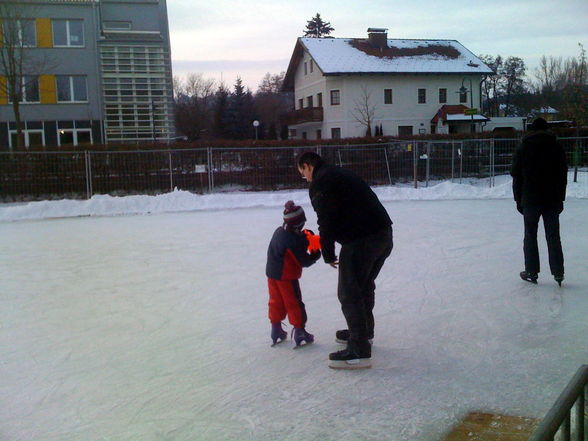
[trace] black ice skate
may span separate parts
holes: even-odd
[[[554,275],[554,278],[555,280],[561,288],[562,283],[564,279],[564,275],[562,274],[560,275]]]
[[[371,367],[371,344],[366,341],[361,343],[352,341],[347,344],[347,348],[343,350],[331,353],[329,356],[329,367],[333,369],[365,369]]]
[[[349,339],[349,331],[348,329],[345,329],[341,330],[337,330],[336,333],[335,341],[338,343],[343,344],[347,344]],[[368,340],[370,344],[373,344],[373,337],[372,337]]]
[[[520,274],[520,276],[522,280],[527,281],[534,284],[537,284],[538,275],[535,273],[528,272],[526,271],[522,271]]]

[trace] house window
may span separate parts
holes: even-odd
[[[45,146],[44,135],[43,130],[30,130],[26,129],[22,131],[24,138],[24,147]],[[17,131],[11,129],[10,134],[10,146],[14,148],[17,144]]]
[[[87,101],[87,95],[86,76],[70,76],[56,75],[57,97],[58,102],[83,102]]]
[[[84,45],[83,20],[52,20],[53,36],[53,46],[72,47],[83,47]]]
[[[447,89],[445,88],[440,88],[439,91],[439,103],[443,104],[446,103],[447,103]]]
[[[318,107],[322,107],[323,106],[322,97],[322,93],[318,93],[317,96],[317,103]]]
[[[384,104],[393,104],[393,98],[392,89],[384,89]]]
[[[314,70],[314,64],[312,58],[310,61],[310,72],[312,73]]]
[[[426,103],[426,89],[422,88],[419,88],[418,91],[418,102],[419,104],[423,104]]]
[[[341,129],[339,128],[331,128],[331,138],[334,139],[340,139],[341,137]]]
[[[307,132],[303,131],[305,132],[302,132],[302,139],[305,140],[307,139]]]
[[[330,93],[330,101],[331,105],[340,105],[340,90],[331,90]]]
[[[321,138],[322,140],[322,130],[318,129],[316,132],[316,139],[320,140]]]
[[[104,21],[103,24],[104,29],[109,30],[131,30],[131,22],[129,21],[117,21],[113,20],[111,21]]]
[[[21,77],[21,90],[19,94],[20,98],[20,102],[25,103],[39,103],[39,80],[38,76],[27,76],[29,75]],[[12,103],[12,93],[13,92],[9,91],[9,99]]]
[[[71,145],[90,144],[92,143],[92,138],[91,129],[59,129],[58,132],[58,138],[59,146]]]
[[[303,107],[303,99],[301,98],[298,100],[299,104],[299,109],[302,109]]]
[[[412,136],[413,134],[413,126],[399,126],[398,129],[398,135],[401,136]]]
[[[308,63],[306,62],[304,62],[304,75],[307,75],[308,73]]]
[[[467,103],[467,88],[463,93],[460,88],[459,95],[459,102],[462,103]]]
[[[313,104],[313,96],[308,96],[307,99],[307,107],[311,108],[314,107]]]
[[[295,129],[289,129],[289,138],[292,139],[296,138],[297,134],[297,130]]]

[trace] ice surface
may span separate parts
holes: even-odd
[[[562,288],[557,287],[546,266],[546,249],[541,232],[540,252],[544,266],[536,287],[517,278],[522,266],[522,218],[514,208],[506,181],[504,190],[448,183],[425,190],[386,188],[377,189],[394,222],[394,250],[377,281],[376,332],[370,371],[333,371],[327,367],[327,354],[342,347],[334,343],[334,331],[344,326],[336,295],[336,270],[320,262],[303,272],[301,285],[315,344],[294,352],[290,342],[270,348],[265,265],[266,246],[281,217],[280,205],[291,197],[304,203],[310,229],[317,226],[305,192],[192,196],[177,192],[154,199],[100,197],[91,201],[34,203],[0,208],[0,219],[39,219],[0,223],[0,439],[14,441],[228,441],[241,440],[436,441],[467,413],[476,410],[542,418],[581,363],[587,363],[588,267],[588,201],[580,192],[568,200],[561,221],[567,275]],[[153,213],[129,216],[41,219],[79,214],[79,203],[91,214]]]

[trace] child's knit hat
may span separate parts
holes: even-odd
[[[296,205],[293,201],[290,200],[286,202],[284,211],[283,215],[284,223],[284,228],[290,230],[301,229],[306,221],[305,213],[302,207]]]

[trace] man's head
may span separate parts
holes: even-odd
[[[549,126],[546,120],[540,117],[535,119],[531,125],[530,129],[534,131],[538,131],[547,130]]]
[[[284,228],[291,231],[300,230],[302,229],[306,221],[305,213],[302,207],[298,206],[291,200],[286,202],[283,214]]]
[[[297,164],[298,166],[298,170],[303,178],[308,182],[311,182],[312,180],[314,169],[322,164],[323,160],[320,155],[313,152],[306,152],[299,156]]]

